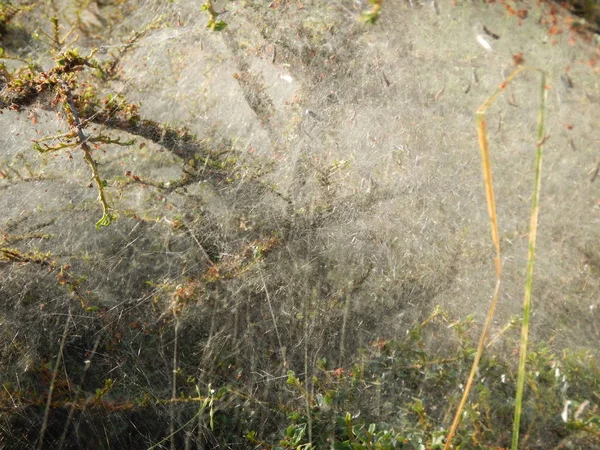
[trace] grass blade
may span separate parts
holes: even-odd
[[[531,308],[531,299],[535,253],[539,208],[539,200],[541,188],[542,158],[543,154],[545,110],[546,90],[546,74],[542,71],[542,76],[540,94],[540,105],[538,115],[538,139],[536,152],[535,173],[534,187],[530,220],[528,256],[526,275],[526,282],[523,309],[523,320],[521,332],[519,365],[518,370],[517,386],[511,450],[517,450],[518,444],[522,402],[525,378],[526,375],[525,368],[527,356],[527,348],[530,318]]]
[[[520,66],[511,73],[498,88],[477,110],[476,117],[478,140],[482,161],[482,169],[491,229],[491,235],[495,253],[494,262],[496,277],[496,283],[495,288],[469,376],[460,402],[452,424],[446,439],[444,450],[448,450],[460,423],[461,415],[469,395],[478,366],[485,346],[485,342],[491,325],[499,296],[502,275],[501,268],[501,256],[493,182],[485,117],[487,110],[506,87],[520,72],[527,70],[538,71],[542,73],[542,98],[538,114],[538,138],[536,162],[536,191],[534,195],[534,205],[532,211],[531,223],[537,230],[537,212],[539,205],[539,189],[541,185],[541,152],[543,141],[545,105],[545,73],[539,69],[525,66]],[[528,265],[528,282],[526,286],[526,298],[531,295],[531,280],[533,268],[533,254],[535,246],[535,230],[533,234],[533,246],[531,239],[531,229],[529,255],[531,261]],[[530,310],[527,308],[527,329],[522,329],[522,341],[521,348],[523,351],[523,334],[525,338],[525,351],[528,328]],[[515,427],[519,426],[517,422],[520,418],[520,404],[515,409]],[[513,446],[518,440],[518,431],[517,436],[513,436]],[[521,356],[523,367],[524,372],[525,356]],[[527,304],[531,303],[526,300]]]

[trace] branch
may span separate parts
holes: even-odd
[[[97,187],[98,191],[99,199],[103,209],[103,216],[96,224],[96,228],[109,225],[117,217],[112,213],[105,194],[104,189],[106,182],[101,179],[96,161],[92,158],[92,150],[88,144],[89,138],[83,132],[81,121],[78,113],[73,101],[73,97],[71,92],[66,84],[62,82],[61,86],[67,98],[66,102],[68,115],[70,114],[72,131],[75,132],[80,146],[84,154],[84,159],[90,167],[92,173],[92,177]]]

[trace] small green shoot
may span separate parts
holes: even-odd
[[[219,13],[215,12],[212,0],[206,0],[206,2],[202,5],[201,10],[206,12],[208,16],[207,28],[211,29],[213,31],[221,31],[225,29],[227,25],[227,23],[221,20],[217,19]]]
[[[383,0],[368,0],[373,5],[371,9],[362,13],[360,19],[363,23],[375,24],[380,17]]]

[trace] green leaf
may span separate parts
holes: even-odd
[[[114,215],[110,214],[104,213],[101,219],[95,224],[96,228],[96,229],[100,229],[102,227],[106,227],[110,225],[116,217]]]
[[[320,393],[318,393],[315,397],[316,402],[319,407],[323,406],[324,402],[324,398],[322,394]]]
[[[347,442],[335,442],[332,447],[332,450],[352,450],[352,446]]]
[[[302,424],[297,426],[296,426],[294,431],[293,434],[292,441],[292,445],[296,446],[300,443],[304,436],[306,431],[306,424]]]
[[[226,28],[227,24],[226,22],[219,20],[216,21],[212,20],[208,23],[207,27],[211,29],[213,31],[221,31]]]
[[[285,432],[286,437],[292,437],[294,433],[295,427],[294,425],[290,425],[286,430],[286,434]]]
[[[330,392],[326,392],[326,394],[324,398],[324,402],[323,403],[327,406],[328,406],[332,405],[335,397],[335,393]]]
[[[379,14],[370,12],[365,12],[361,14],[360,19],[363,22],[371,24],[375,24],[378,18],[379,18]]]
[[[289,370],[288,369],[287,376],[288,376],[287,380],[287,384],[296,384],[297,380],[293,371]]]
[[[418,326],[409,331],[409,336],[411,340],[419,342],[422,338],[421,333],[421,327]]]
[[[431,441],[431,447],[434,448],[443,448],[444,444],[445,435],[443,434],[439,434],[441,435],[435,436],[433,437]]]

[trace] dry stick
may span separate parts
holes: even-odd
[[[597,178],[600,173],[600,163],[599,161],[595,169],[590,181],[593,182],[594,182],[596,178]]]
[[[347,325],[348,318],[350,311],[350,300],[349,296],[345,300],[344,308],[343,312],[342,325],[340,336],[340,341],[339,356],[338,367],[342,367],[343,365],[345,349],[346,323]]]
[[[446,439],[444,450],[448,450],[459,424],[461,415],[469,395],[482,353],[486,337],[493,318],[493,316],[499,295],[501,279],[497,277],[496,285],[485,324],[478,346],[474,361],[460,402],[449,433]]]
[[[276,320],[272,306],[271,300],[262,271],[259,266],[259,271],[263,285],[267,300],[270,313],[274,326],[274,328],[280,349],[282,360],[283,370],[288,367],[286,359],[286,351],[282,344],[281,338],[279,333]]]
[[[500,330],[496,335],[492,337],[486,345],[486,349],[489,348],[509,330],[515,326],[516,322],[514,319],[513,319]]]
[[[307,391],[305,397],[305,405],[307,418],[308,438],[309,444],[312,444],[312,427],[313,427],[311,411],[311,404],[309,396],[309,383],[311,383],[311,390],[315,385],[311,382],[313,377],[309,375],[308,340],[309,342],[308,321],[310,304],[309,303],[309,296],[305,296],[305,299],[303,303],[303,317],[304,325],[303,323],[304,333],[304,366],[306,389]]]
[[[178,343],[179,321],[179,317],[178,317],[175,304],[172,305],[172,310],[175,322],[174,329],[174,346],[173,350],[172,389],[172,399],[173,401],[170,406],[170,444],[171,450],[175,450],[175,437],[176,433],[175,422],[175,412],[176,404],[175,400],[177,396],[177,359]]]
[[[344,306],[343,317],[340,341],[339,358],[338,367],[343,367],[345,349],[346,329],[350,311],[350,303],[352,298],[352,294],[357,291],[367,278],[371,272],[373,267],[372,264],[369,264],[365,273],[358,279],[354,280],[350,288],[346,292],[342,292],[342,297],[345,301]]]
[[[191,399],[191,401],[195,401],[199,402],[202,401],[201,405],[197,413],[187,422],[177,429],[173,431],[174,434],[178,433],[183,430],[197,419],[201,417],[207,406],[207,405],[211,405],[212,400],[212,396],[209,391],[210,398],[203,398],[199,395],[196,399]],[[147,450],[153,450],[159,447],[163,448],[162,444],[168,440],[172,438],[173,434],[170,435],[162,439],[162,440],[148,448]]]
[[[495,253],[494,261],[496,277],[496,284],[484,327],[481,336],[470,373],[459,405],[445,443],[444,450],[448,450],[460,422],[461,415],[469,395],[473,382],[484,348],[487,335],[492,322],[499,295],[502,275],[501,268],[499,237],[491,167],[485,117],[486,111],[512,80],[520,73],[525,70],[541,71],[539,69],[525,66],[521,66],[511,73],[500,86],[477,110],[476,117],[479,145],[481,153],[483,175],[485,186],[487,205],[490,218],[491,232]]]
[[[69,307],[67,320],[65,324],[58,354],[51,381],[49,388],[48,396],[41,429],[40,434],[38,448],[40,450],[43,448],[45,431],[46,430],[52,399],[53,392],[57,375],[62,358],[62,354],[66,340],[67,335],[69,326],[72,316],[71,308]]]
[[[213,339],[216,339],[215,335],[217,308],[215,305],[211,310],[211,322],[207,340],[204,346],[204,352],[202,357],[202,361],[209,361],[213,354],[212,345]],[[206,370],[202,370],[200,367],[202,375],[198,378],[196,386],[199,396],[201,382],[208,377],[208,390],[210,395],[210,378],[212,378],[214,374],[212,369]],[[197,438],[200,443],[202,439],[203,427],[203,419],[201,415],[198,415]]]
[[[523,311],[523,322],[521,331],[520,350],[515,411],[513,425],[513,433],[511,450],[517,450],[518,444],[522,402],[525,378],[525,368],[527,353],[527,347],[531,307],[531,299],[537,230],[537,226],[539,211],[539,200],[541,188],[541,180],[544,134],[545,105],[546,95],[546,74],[542,71],[542,77],[540,95],[540,106],[538,114],[538,138],[536,155],[535,176],[529,232],[529,245]]]

